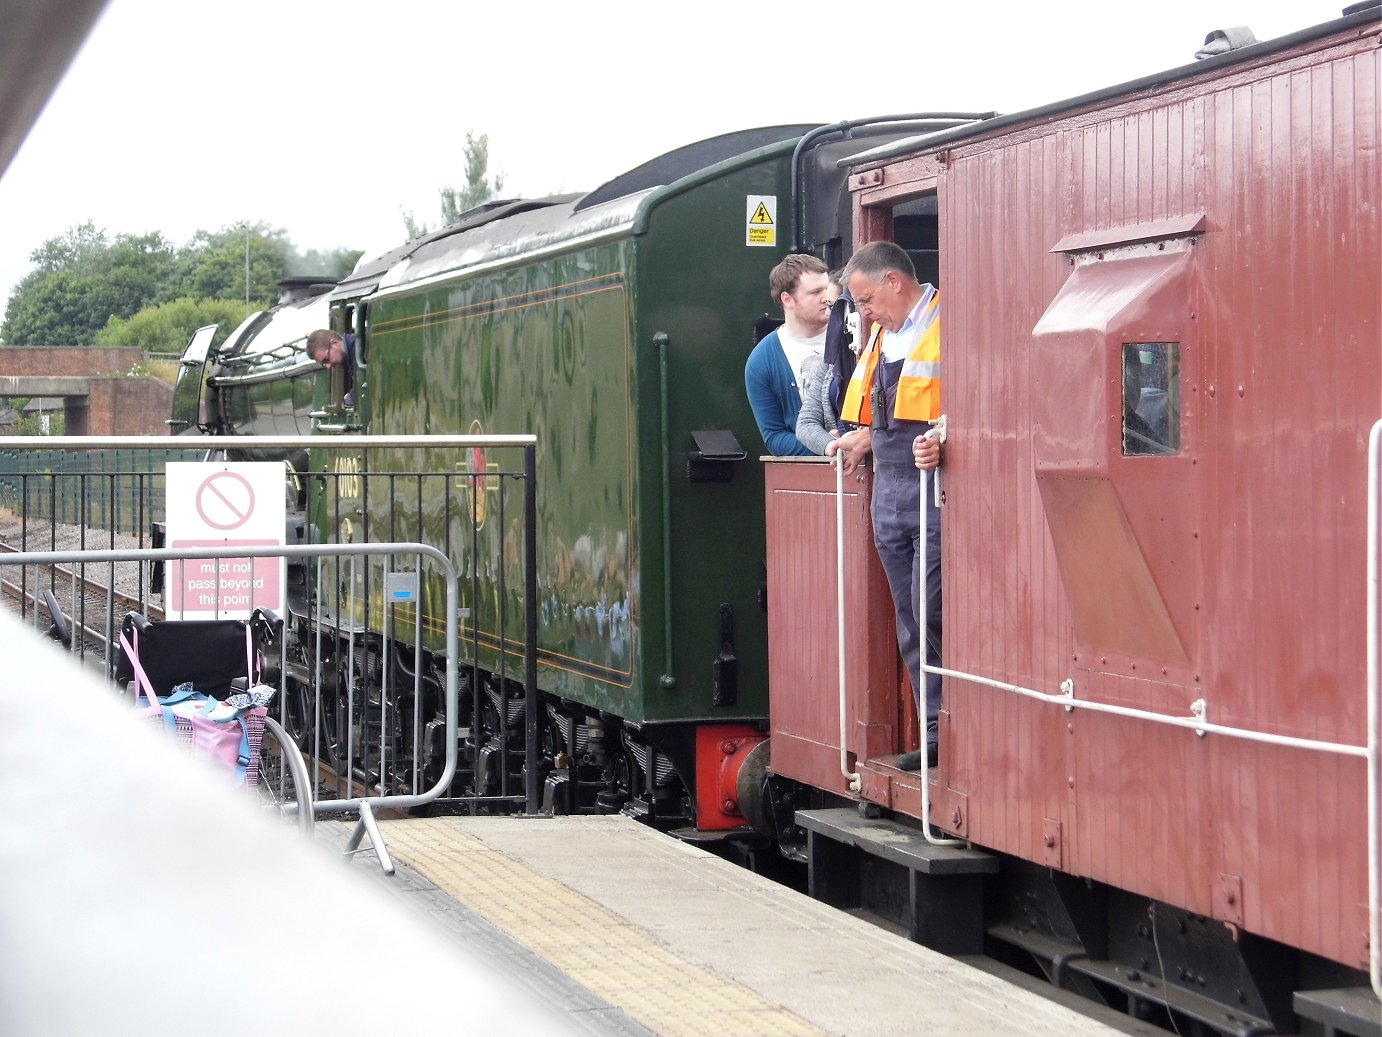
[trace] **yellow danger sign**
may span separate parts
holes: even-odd
[[[776,196],[751,196],[746,198],[746,246],[765,246],[772,247],[776,246],[777,200]]]

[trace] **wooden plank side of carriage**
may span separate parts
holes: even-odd
[[[1355,745],[1366,744],[1364,592],[1367,436],[1380,411],[1378,37],[1376,22],[1248,60],[1221,63],[879,164],[857,176],[856,213],[867,237],[885,237],[891,208],[928,190],[938,193],[945,330],[945,408],[951,421],[945,518],[945,665],[1053,693],[1069,678],[1080,697],[1184,716],[1202,699],[1212,722]],[[969,839],[1201,913],[1356,967],[1366,965],[1365,767],[1362,760],[1229,740],[1135,720],[1076,712],[951,680],[939,802],[963,805]],[[1183,442],[1172,457],[1123,457],[1118,346],[1124,341],[1180,343]],[[1090,281],[1084,300],[1069,301],[1077,274]]]

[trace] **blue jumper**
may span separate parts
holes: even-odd
[[[745,366],[745,382],[748,398],[765,445],[767,454],[774,456],[811,455],[811,451],[796,437],[795,429],[802,402],[799,389],[779,339],[776,329],[763,338],[751,352]]]

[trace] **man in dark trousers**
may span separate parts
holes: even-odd
[[[922,711],[919,691],[925,686],[926,750],[928,766],[937,765],[937,719],[941,702],[941,677],[928,674],[924,686],[921,677],[921,640],[917,607],[924,558],[926,569],[927,664],[940,665],[941,629],[940,518],[932,490],[935,468],[939,463],[939,442],[928,434],[940,416],[940,299],[935,286],[917,283],[914,267],[906,252],[892,242],[873,242],[858,249],[842,273],[863,322],[874,324],[845,393],[840,418],[859,427],[827,445],[827,453],[843,452],[847,471],[872,452],[874,477],[871,507],[875,542],[895,604],[898,643]],[[922,549],[918,467],[926,470],[927,544]],[[899,755],[896,766],[904,770],[920,769],[920,752]]]

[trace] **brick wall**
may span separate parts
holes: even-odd
[[[104,435],[167,435],[169,430],[164,420],[171,416],[172,387],[157,379],[147,376],[127,377],[93,378],[90,383],[85,431],[78,433],[69,430],[69,434]]]
[[[171,415],[172,386],[147,376],[126,376],[127,372],[144,358],[138,347],[49,347],[7,346],[0,349],[0,376],[25,377],[90,377],[89,397],[70,397],[65,404],[65,430],[67,435],[167,435],[168,428],[163,421]]]
[[[137,347],[53,347],[7,346],[0,349],[0,375],[19,377],[29,376],[44,377],[54,376],[81,377],[100,374],[124,374],[143,359],[142,350]]]

